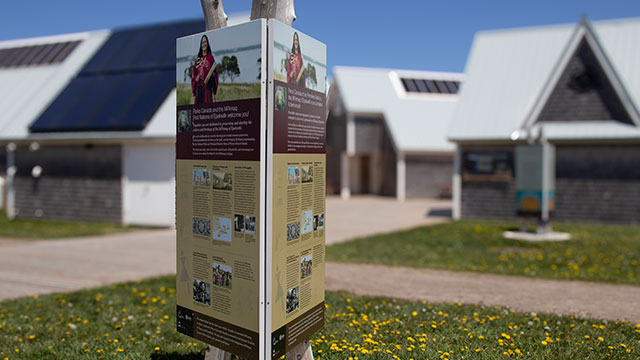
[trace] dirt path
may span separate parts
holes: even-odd
[[[640,323],[640,287],[576,281],[566,281],[548,280],[511,276],[408,268],[377,265],[326,262],[326,291],[348,291],[359,295],[380,296],[414,300],[424,300],[435,303],[450,302],[506,306],[521,312],[542,312],[565,314],[611,320],[627,320],[633,323]]]

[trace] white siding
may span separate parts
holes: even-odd
[[[175,222],[175,148],[172,143],[161,144],[123,145],[123,223],[133,225],[174,226]]]

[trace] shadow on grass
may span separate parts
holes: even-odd
[[[149,360],[203,360],[205,355],[201,352],[197,353],[185,354],[180,354],[175,352],[173,353],[155,353],[150,356]]]

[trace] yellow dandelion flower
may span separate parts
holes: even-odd
[[[541,341],[541,344],[546,346],[548,344],[547,341]]]

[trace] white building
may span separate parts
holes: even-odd
[[[50,219],[72,221],[110,221],[124,224],[172,226],[175,220],[175,77],[175,38],[204,30],[203,21],[197,20],[138,27],[0,42],[0,176],[6,179],[7,212],[11,217]],[[16,145],[15,151],[6,151],[8,144]]]
[[[458,101],[458,89],[464,78],[463,74],[452,73],[345,67],[335,67],[329,103],[330,110],[327,126],[327,188],[329,193],[338,193],[347,198],[352,194],[373,194],[393,196],[400,200],[418,197],[446,197],[450,194],[454,144],[447,142],[446,133]]]

